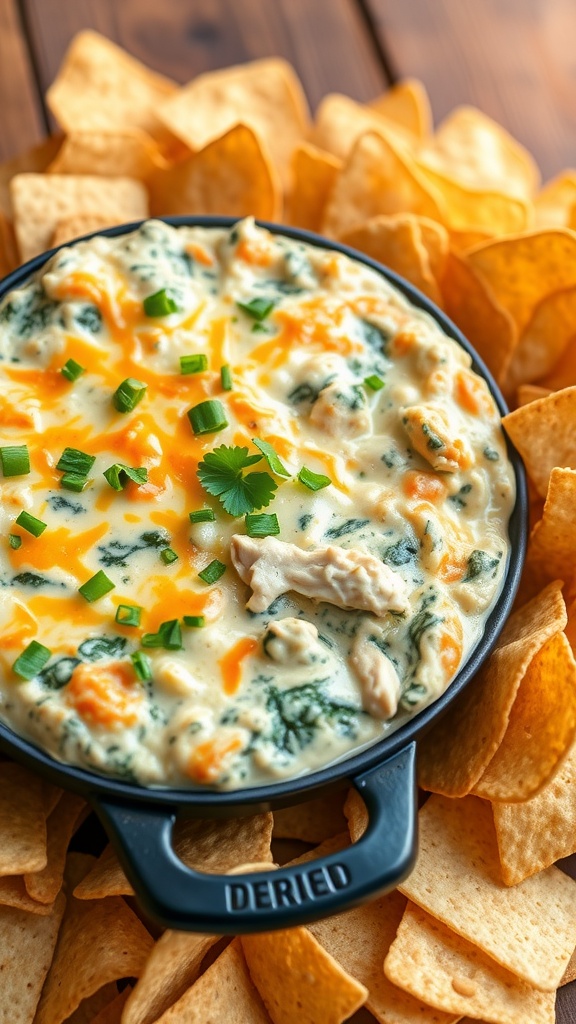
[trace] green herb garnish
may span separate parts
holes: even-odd
[[[221,403],[217,400],[207,400],[200,403],[189,410],[187,414],[194,433],[200,435],[217,432],[228,426],[228,422],[226,418],[224,409]]]
[[[364,384],[373,391],[378,391],[385,387],[385,383],[383,379],[375,374],[367,376],[364,380]]]
[[[221,445],[213,451],[206,454],[203,461],[199,464],[197,475],[204,489],[210,494],[219,498],[226,512],[235,517],[241,516],[269,505],[278,486],[268,473],[253,472],[243,475],[243,470],[261,460],[262,455],[249,455],[247,447]]]
[[[147,384],[134,378],[126,378],[117,388],[112,397],[112,401],[116,410],[122,413],[132,412],[142,399],[147,388]]]
[[[193,523],[211,522],[216,520],[216,516],[214,512],[211,508],[204,508],[189,513],[189,518],[192,524]]]
[[[130,655],[132,664],[137,678],[141,681],[148,681],[152,679],[152,671],[150,659],[144,652],[138,651]]]
[[[20,476],[30,474],[30,458],[27,445],[17,445],[15,446],[6,446],[0,447],[0,458],[2,465],[3,477],[9,477]]]
[[[208,360],[207,355],[203,353],[186,355],[180,357],[180,372],[184,375],[193,374],[205,371],[208,366]]]
[[[311,491],[317,491],[331,485],[332,481],[328,476],[315,473],[306,467],[303,467],[298,474],[298,480]]]
[[[184,615],[183,618],[184,625],[191,628],[201,628],[205,626],[205,617],[201,615],[196,616],[188,615]]]
[[[143,647],[154,648],[164,648],[170,650],[178,650],[182,648],[182,643],[181,628],[178,620],[174,619],[161,624],[157,633],[145,633],[140,640]]]
[[[24,680],[29,680],[34,678],[44,667],[50,658],[52,652],[46,647],[33,639],[12,665],[14,672]]]
[[[79,473],[70,472],[63,475],[60,481],[60,486],[65,489],[78,493],[82,492],[87,487],[90,482],[87,477]]]
[[[122,490],[130,480],[139,486],[146,483],[148,478],[147,469],[143,467],[139,468],[133,468],[122,464],[116,463],[107,469],[103,474],[110,486],[117,491]]]
[[[67,447],[64,450],[56,466],[56,470],[65,473],[75,473],[85,477],[89,473],[95,461],[95,457],[76,449]]]
[[[70,382],[74,382],[86,371],[84,367],[73,359],[69,358],[59,372]]]
[[[22,539],[19,535],[15,534],[9,534],[8,539],[9,545],[12,549],[16,550],[20,547],[22,543]]]
[[[120,604],[117,608],[115,620],[119,625],[133,627],[139,627],[141,620],[142,609],[140,606],[136,606],[124,604]]]
[[[276,304],[274,300],[267,299],[262,297],[257,297],[245,303],[236,301],[236,305],[241,310],[257,322],[261,322],[266,319]]]
[[[161,290],[145,298],[143,302],[143,306],[145,314],[150,317],[161,317],[181,311],[176,302],[168,293],[166,289]]]
[[[173,563],[177,560],[179,556],[174,550],[169,547],[161,549],[160,556],[164,564],[168,565]]]
[[[226,567],[224,563],[220,562],[218,559],[214,559],[205,569],[198,573],[198,577],[207,584],[212,584],[218,581],[226,571]]]
[[[245,519],[247,536],[254,538],[258,538],[277,535],[280,533],[280,529],[277,516],[275,513],[270,514],[263,513],[259,514],[247,514]]]
[[[79,593],[84,597],[87,602],[91,603],[101,598],[115,588],[115,585],[104,572],[100,570],[79,588]]]
[[[269,467],[274,474],[281,477],[286,478],[290,478],[290,473],[283,464],[271,444],[264,440],[257,438],[252,438],[253,443],[262,453]]]
[[[39,537],[43,533],[47,526],[47,524],[32,515],[26,511],[22,511],[16,519],[16,524],[20,526],[29,533],[35,537]]]
[[[231,370],[229,365],[225,365],[221,367],[221,385],[223,390],[228,391],[232,390],[233,386],[233,382]]]

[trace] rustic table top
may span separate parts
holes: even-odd
[[[459,103],[475,104],[503,125],[534,154],[545,179],[576,163],[576,8],[574,0],[307,0],[111,0],[0,0],[0,161],[13,156],[42,139],[53,128],[43,98],[73,35],[82,28],[93,28],[111,38],[148,65],[182,83],[204,71],[269,55],[282,55],[293,64],[302,81],[313,109],[325,93],[336,91],[365,102],[401,77],[421,77],[429,92],[436,122]],[[560,991],[557,1010],[557,1024],[573,1024],[576,1020],[576,986],[576,982]],[[570,873],[576,876],[575,858],[570,858]]]

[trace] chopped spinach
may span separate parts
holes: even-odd
[[[102,636],[88,639],[79,645],[78,652],[82,660],[93,662],[105,657],[109,657],[114,658],[121,657],[125,650],[127,643],[126,638],[119,636]]]
[[[330,528],[325,532],[324,537],[331,539],[337,539],[361,529],[369,523],[370,519],[361,519],[353,518],[347,520],[339,526]]]
[[[382,560],[389,565],[400,566],[408,564],[414,561],[420,550],[420,544],[413,533],[411,536],[405,537],[385,549],[382,554]]]
[[[278,749],[290,754],[295,754],[313,741],[317,730],[323,720],[329,721],[338,733],[353,738],[356,733],[359,716],[362,712],[352,706],[330,699],[321,688],[328,680],[322,679],[285,690],[270,685],[265,706],[271,717],[271,731],[268,737]]]
[[[381,461],[390,469],[404,466],[404,459],[398,450],[394,448],[391,448],[381,456]]]
[[[490,556],[486,551],[476,549],[472,551],[467,563],[467,571],[462,582],[468,582],[489,574],[493,578],[496,574],[496,572],[501,556],[495,557]]]
[[[427,439],[427,448],[434,451],[438,450],[445,447],[444,443],[437,433],[436,434],[428,424],[424,423],[422,425],[422,433]]]
[[[436,615],[430,608],[436,601],[438,595],[433,591],[424,596],[418,611],[413,617],[408,627],[407,634],[409,640],[412,646],[412,650],[408,656],[409,662],[419,661],[421,656],[421,642],[424,635],[430,629],[444,621],[442,616]]]
[[[73,672],[77,665],[81,663],[80,659],[72,657],[63,657],[58,660],[41,671],[38,675],[38,680],[46,689],[53,690],[59,690],[69,682]]]
[[[150,531],[143,533],[134,543],[129,543],[113,540],[107,544],[97,546],[100,564],[106,567],[126,567],[130,558],[137,552],[149,548],[159,549],[168,546],[170,538],[167,531]]]
[[[449,500],[460,509],[467,507],[467,503],[463,498],[470,493],[472,489],[472,483],[464,484],[457,493],[453,495],[449,495]]]
[[[74,311],[74,319],[76,323],[88,331],[93,334],[98,334],[102,327],[102,315],[98,307],[92,304],[86,304]]]
[[[64,510],[69,512],[73,515],[81,514],[87,510],[80,502],[75,502],[68,498],[58,493],[54,493],[49,495],[47,500],[51,508],[55,511],[60,511]]]
[[[484,448],[483,453],[484,457],[490,461],[499,461],[499,453],[494,449],[488,446]]]
[[[380,328],[366,320],[362,319],[359,322],[362,339],[367,345],[378,353],[386,353],[387,347],[392,337],[392,333],[382,328]]]
[[[399,706],[405,710],[410,710],[419,705],[426,696],[428,692],[425,686],[421,684],[414,684],[409,686],[400,699]]]
[[[10,324],[14,336],[25,340],[40,332],[56,319],[56,315],[60,308],[60,303],[48,298],[41,285],[37,284],[20,291],[12,293],[9,299],[0,309],[0,323]]]
[[[27,587],[31,587],[35,589],[39,589],[44,586],[61,587],[65,587],[65,584],[61,582],[58,583],[44,576],[30,571],[26,571],[16,575],[12,578],[11,585]]]
[[[312,513],[307,513],[300,516],[298,520],[298,526],[300,530],[304,531],[308,526],[314,517]]]

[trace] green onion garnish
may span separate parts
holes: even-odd
[[[221,562],[217,559],[215,559],[198,574],[198,577],[207,584],[212,584],[218,581],[222,576],[226,570],[226,565]]]
[[[256,538],[277,535],[280,533],[280,529],[276,513],[267,514],[263,513],[261,514],[249,514],[245,516],[246,532],[249,537]]]
[[[107,469],[103,474],[109,484],[117,491],[121,491],[130,480],[139,486],[146,483],[148,478],[147,469],[143,467],[139,468],[133,468],[122,464],[116,463]]]
[[[161,647],[170,650],[178,650],[182,648],[182,639],[181,628],[178,620],[174,619],[161,624],[157,633],[147,633],[142,636],[141,641],[143,647],[154,648]]]
[[[229,365],[225,365],[221,367],[221,385],[223,390],[228,391],[232,390],[233,386],[233,382],[231,370]]]
[[[311,491],[317,491],[326,487],[332,483],[331,479],[327,476],[322,474],[317,474],[305,467],[302,468],[298,474],[299,481]]]
[[[20,526],[35,537],[39,537],[43,533],[47,526],[47,524],[32,515],[26,511],[23,510],[16,519],[16,524]]]
[[[208,359],[205,353],[180,356],[180,371],[183,375],[199,373],[205,371],[208,366]]]
[[[124,604],[120,604],[117,608],[115,619],[116,623],[123,626],[137,627],[140,625],[142,610],[141,606],[136,606]]]
[[[165,288],[145,298],[143,304],[145,314],[150,317],[159,317],[166,316],[172,313],[181,311],[176,302],[167,292]]]
[[[124,413],[132,411],[142,399],[147,388],[146,384],[134,378],[126,378],[117,388],[112,397],[113,404],[117,411]]]
[[[10,477],[24,475],[30,473],[30,458],[28,448],[26,445],[0,447],[0,457],[2,465],[2,469],[4,477]]]
[[[370,375],[364,379],[364,384],[373,391],[378,391],[385,387],[385,382],[378,375],[372,374],[374,375]]]
[[[8,540],[11,548],[16,550],[20,547],[22,543],[22,539],[19,535],[13,534],[9,534]]]
[[[257,297],[246,303],[240,302],[236,302],[236,306],[253,319],[259,322],[263,321],[270,313],[276,304],[274,300],[267,299],[262,297]]]
[[[69,358],[60,371],[65,378],[71,382],[75,382],[85,371],[84,367],[73,359]]]
[[[33,639],[13,664],[12,668],[15,673],[25,680],[33,679],[43,668],[51,656],[51,651],[46,647]]]
[[[65,473],[75,473],[81,476],[87,476],[91,469],[95,461],[95,457],[74,448],[65,448],[56,466],[56,470]]]
[[[188,615],[183,615],[183,621],[186,626],[192,628],[200,628],[205,626],[205,617],[201,615],[196,616]]]
[[[211,522],[216,520],[215,512],[211,508],[205,508],[188,513],[191,522],[194,523]]]
[[[213,433],[221,430],[228,426],[228,422],[226,418],[224,409],[221,403],[217,400],[205,400],[189,410],[187,414],[194,433],[198,435]]]
[[[171,564],[177,560],[178,560],[179,555],[172,549],[168,547],[161,550],[160,555],[163,562],[167,565]]]
[[[84,584],[79,589],[79,593],[90,603],[94,602],[108,593],[115,588],[115,585],[101,569]]]
[[[252,438],[252,442],[263,454],[269,467],[275,475],[286,478],[290,478],[290,473],[283,464],[273,447],[270,443],[262,439],[256,438]]]
[[[138,651],[131,654],[131,659],[137,678],[142,681],[148,681],[152,679],[152,671],[150,659],[144,652]]]
[[[87,476],[72,472],[70,473],[65,473],[60,480],[61,487],[79,493],[83,491],[87,487],[90,482]]]

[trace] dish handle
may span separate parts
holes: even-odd
[[[415,765],[415,746],[414,742],[383,763],[351,780],[367,805],[369,825],[359,840],[345,849],[308,862],[250,874],[220,875],[201,873],[186,866],[176,855],[170,843],[177,809],[136,803],[131,805],[99,796],[93,799],[94,807],[112,840],[123,867],[145,912],[164,927],[213,934],[237,934],[297,926],[351,908],[374,894],[394,888],[409,872],[415,860],[417,835]]]

